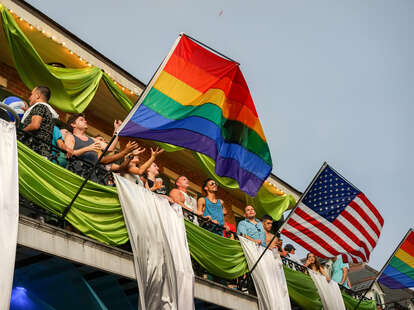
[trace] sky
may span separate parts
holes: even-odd
[[[414,127],[411,120],[414,115],[414,39],[414,2],[410,0],[389,1],[381,0],[324,0],[258,1],[230,0],[190,1],[158,0],[149,1],[127,0],[120,1],[98,0],[81,1],[25,0],[76,35],[143,82],[148,83],[155,70],[166,55],[180,32],[185,32],[239,62],[253,97],[271,151],[275,174],[299,190],[303,192],[325,160],[364,193],[378,209],[385,220],[381,237],[371,256],[370,266],[380,269],[409,228],[414,226],[414,208],[411,197],[414,171]]]

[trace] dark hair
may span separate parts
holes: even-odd
[[[86,116],[82,113],[77,113],[79,114],[73,114],[68,118],[67,123],[67,127],[69,131],[73,132],[73,127],[71,125],[76,122],[76,120],[80,117],[84,117]]]
[[[308,259],[310,254],[313,254],[315,259],[315,263],[314,264],[318,272],[319,271],[321,270],[321,265],[317,256],[310,252],[309,252],[306,257],[306,259]],[[312,268],[312,265],[310,265],[310,268]]]
[[[51,92],[49,88],[45,86],[38,86],[37,85],[36,90],[40,92],[40,93],[46,101],[50,101],[49,100],[51,96]]]
[[[271,220],[273,223],[273,219],[270,215],[266,214],[262,217],[262,221],[269,220]]]
[[[203,191],[206,192],[205,188],[207,185],[209,181],[214,181],[214,179],[210,178],[208,178],[204,180],[202,188]]]
[[[291,244],[286,244],[286,246],[284,248],[285,251],[289,252],[293,250],[296,250],[294,246]]]

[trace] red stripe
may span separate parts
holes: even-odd
[[[379,238],[380,234],[380,231],[377,226],[373,221],[369,215],[363,210],[361,206],[358,205],[355,201],[351,201],[349,204],[349,206],[353,208],[364,220],[373,231],[374,231],[378,238]]]
[[[375,207],[368,199],[363,193],[360,193],[356,196],[360,198],[371,211],[376,217],[380,223],[382,228],[384,221],[381,215]]]
[[[406,240],[407,241],[414,245],[414,231],[412,232],[410,232],[407,237]]]
[[[366,230],[356,219],[357,218],[353,217],[346,209],[340,214],[349,221],[355,228],[359,230],[361,234],[365,237],[372,247],[373,248],[375,247],[376,243],[369,233]]]
[[[321,247],[332,254],[332,256],[337,256],[340,252],[332,247],[330,244],[316,234],[311,230],[303,226],[292,218],[291,217],[291,221],[292,221],[290,225],[301,232],[314,241],[319,244],[320,248]]]
[[[360,240],[355,234],[353,234],[351,230],[345,225],[337,218],[331,223],[334,225],[339,229],[359,246],[359,247],[364,249],[367,256],[366,257],[362,256],[360,256],[365,262],[369,260],[370,252],[367,247],[365,243]],[[353,254],[357,252],[355,249],[354,252],[349,252]],[[356,254],[356,256],[359,256],[359,255]]]
[[[306,242],[297,236],[285,229],[283,229],[281,233],[283,234],[309,251],[319,257],[324,257],[321,253],[311,246]]]
[[[414,257],[414,243],[411,243],[408,239],[407,241],[408,237],[403,243],[400,248],[406,252],[408,254]]]
[[[297,208],[295,212],[296,214],[317,228],[322,231],[336,241],[342,248],[349,253],[351,253],[356,256],[361,257],[362,260],[366,260],[365,256],[362,252],[355,249],[354,249],[337,234],[333,231],[327,226],[323,223],[314,218],[300,208]]]

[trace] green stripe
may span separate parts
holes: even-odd
[[[220,108],[214,104],[210,103],[206,103],[200,106],[184,106],[169,97],[156,89],[152,88],[142,104],[166,118],[173,120],[181,120],[192,116],[197,117],[201,117],[210,121],[217,125],[221,130],[222,137],[226,142],[238,144],[251,152],[256,154],[268,164],[272,167],[272,163],[268,144],[253,130],[239,121],[229,120],[224,117]]]
[[[389,264],[391,266],[408,277],[414,280],[414,268],[408,265],[398,258],[394,256],[391,260]]]

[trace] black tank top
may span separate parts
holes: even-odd
[[[77,150],[88,146],[94,143],[94,140],[91,138],[89,136],[87,141],[85,141],[81,140],[81,139],[74,135],[75,141],[74,150]],[[88,151],[79,156],[78,157],[89,162],[94,163],[97,161],[98,157],[97,153],[94,151]]]

